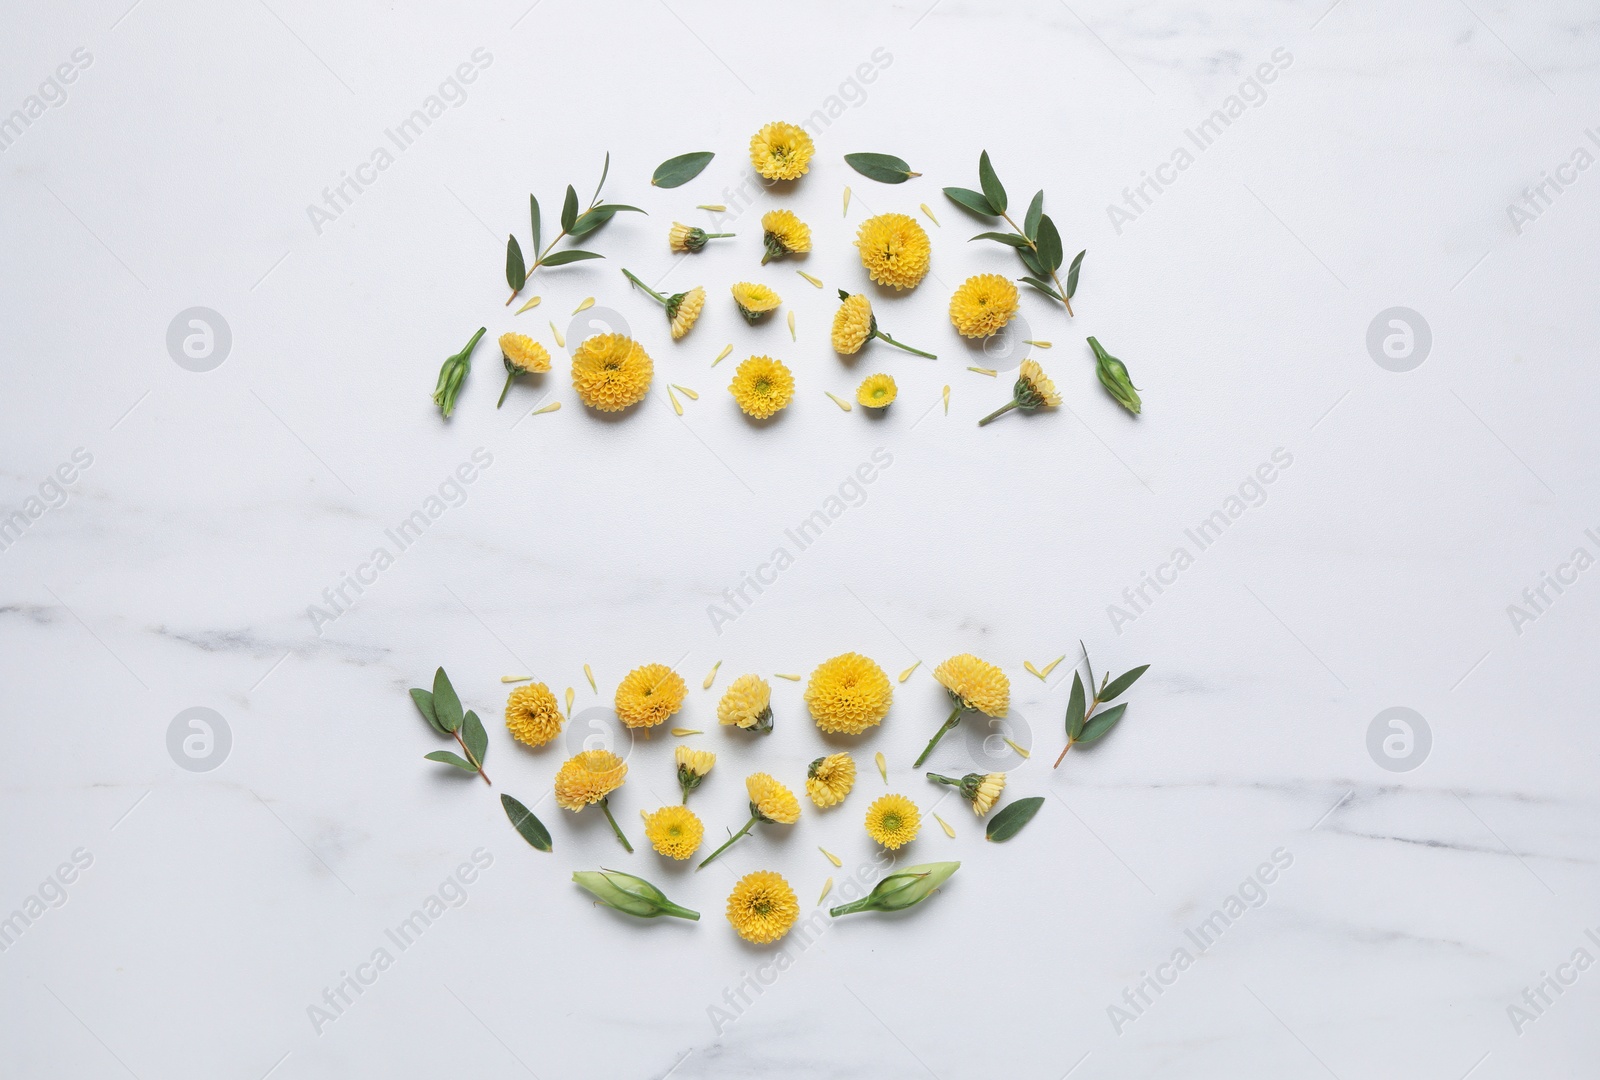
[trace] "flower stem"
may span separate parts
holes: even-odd
[[[697,866],[697,869],[702,868],[713,860],[750,830],[757,821],[757,817],[753,814],[744,826]]]
[[[875,331],[875,336],[883,340],[893,346],[913,354],[921,356],[929,359],[937,359],[936,355],[906,345],[895,340],[891,336],[881,331]]]
[[[625,268],[621,270],[629,280],[659,302],[664,305],[669,301],[662,295],[653,290],[638,278]]]
[[[929,742],[924,750],[914,763],[913,767],[917,768],[921,766],[944,736],[959,723],[963,709],[959,703],[953,710],[949,717]]]
[[[466,746],[459,731],[451,732],[462,749],[464,758],[475,767],[477,772],[484,780],[486,784],[493,785],[484,771],[481,763]]]
[[[1005,405],[984,417],[978,422],[978,426],[984,426],[1019,405],[1018,401],[1014,399]]]
[[[633,853],[634,849],[619,827],[610,810],[608,798],[601,798],[600,803],[601,807],[617,838],[627,852]]]
[[[869,895],[853,902],[830,909],[829,913],[830,917],[837,917],[844,914],[853,913],[876,909],[875,897]]]
[[[925,774],[928,779],[946,785],[959,787],[962,785],[962,781],[931,772]]]
[[[657,906],[663,914],[698,922],[701,913],[667,902],[657,901]]]
[[[506,380],[504,384],[502,392],[497,403],[497,409],[501,407],[516,376],[516,372],[508,372]]]
[[[706,233],[705,236],[707,239],[714,238],[730,238],[736,236],[736,234],[730,233]]]

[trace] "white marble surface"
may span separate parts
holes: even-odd
[[[416,5],[114,1],[11,12],[0,110],[16,109],[81,48],[72,83],[2,154],[6,351],[1,506],[19,509],[77,449],[92,459],[0,555],[0,645],[8,694],[0,909],[37,915],[0,955],[0,1072],[9,1077],[1064,1077],[1593,1077],[1600,974],[1560,968],[1579,950],[1600,959],[1594,648],[1600,571],[1588,570],[1520,628],[1506,610],[1581,547],[1597,555],[1595,301],[1600,169],[1557,172],[1600,124],[1594,4],[1295,2],[748,5],[705,1]],[[596,708],[634,664],[678,663],[693,688],[682,722],[721,760],[693,804],[715,833],[742,820],[742,774],[763,767],[796,784],[822,746],[794,683],[774,681],[778,731],[760,743],[715,730],[716,693],[741,671],[800,672],[847,648],[916,672],[860,755],[861,787],[842,808],[748,840],[699,875],[619,851],[600,818],[539,805],[557,848],[534,853],[508,828],[493,793],[541,799],[563,751],[525,752],[491,722],[490,789],[420,760],[439,745],[405,696],[442,662],[481,714],[499,717],[506,674],[525,669]],[[909,855],[964,862],[945,892],[910,916],[842,919],[735,1009],[740,983],[772,976],[777,952],[737,941],[720,912],[735,875],[765,866],[789,875],[808,910],[825,879],[872,863],[860,822],[885,750],[893,789],[935,803],[909,762],[943,714],[931,664],[967,649],[1002,663],[1014,683],[1013,733],[1038,751],[1012,773],[1011,793],[1051,796],[1027,832],[1000,848],[950,799]],[[1018,270],[938,188],[971,184],[986,146],[1019,204],[1041,185],[1070,251],[1089,248],[1075,321],[1029,296],[1022,310],[1071,409],[974,426],[1006,394],[943,317],[950,290],[971,272]],[[588,295],[628,319],[657,360],[656,394],[622,420],[585,415],[558,367],[495,410],[500,368],[487,342],[450,424],[428,402],[438,363],[479,325],[549,334]],[[912,296],[878,301],[884,327],[941,355],[931,363],[878,346],[846,366],[826,346],[835,287],[864,281],[848,240],[865,214],[933,207],[934,272]],[[526,230],[525,195],[589,189],[609,148],[611,198],[644,206],[594,238],[607,260],[536,275],[542,307],[516,318],[502,304],[502,235]],[[1081,637],[1099,666],[1153,665],[1114,736],[1055,771],[1070,662],[1040,684],[1022,666],[1074,651]],[[306,212],[478,48],[487,59],[465,94],[319,235]],[[493,462],[342,616],[316,633],[306,613],[480,447]],[[893,459],[823,536],[720,635],[706,613],[877,450]],[[1107,611],[1280,448],[1293,464],[1135,620],[1115,628]],[[320,1033],[307,1009],[481,849],[466,896]],[[1107,212],[1278,49],[1289,60],[1258,99],[1119,234]],[[759,124],[828,109],[814,170],[789,194],[750,193],[743,147]],[[590,905],[568,875],[600,864],[636,870],[706,916],[699,924],[632,924]],[[795,406],[770,426],[744,423],[723,388],[750,351],[789,359],[801,384]],[[1391,373],[1367,355],[1368,323],[1394,305],[1423,313],[1434,343],[1420,368]],[[755,266],[758,212],[779,204],[813,223],[815,291],[786,263]],[[1390,773],[1368,755],[1368,724],[1393,705],[1425,716],[1434,742],[1420,768]],[[220,368],[192,373],[168,356],[167,325],[195,305],[223,314],[233,342]],[[168,754],[168,725],[192,706],[221,713],[233,742],[220,768],[192,773]],[[734,240],[676,266],[663,235],[697,203],[743,200]],[[638,841],[638,812],[671,795],[670,737],[634,746],[619,816]],[[673,289],[707,284],[713,304],[684,343],[617,273],[622,264]],[[1095,385],[1086,334],[1128,360],[1148,407],[1132,421]],[[799,322],[745,328],[724,293],[741,276],[774,283]],[[828,402],[880,368],[901,381],[902,401],[877,422]],[[1185,946],[1199,958],[1130,1023],[1107,1010]],[[899,152],[926,175],[893,189],[847,172],[842,154]],[[719,153],[706,175],[676,192],[648,188],[657,161],[700,147]],[[1506,209],[1545,174],[1572,180],[1519,232]],[[1536,1020],[1513,1019],[1525,989],[1560,970],[1578,977]],[[1187,934],[1243,888],[1248,910],[1201,954]],[[680,420],[662,395],[668,380],[700,391]],[[1276,852],[1287,865],[1260,891],[1245,881]],[[954,736],[935,764],[961,770],[967,743]]]

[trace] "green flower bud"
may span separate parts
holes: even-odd
[[[700,914],[670,902],[658,888],[641,878],[613,870],[573,872],[573,881],[594,895],[600,903],[619,911],[641,918],[654,918],[665,914],[698,922]]]
[[[959,862],[952,861],[915,865],[892,873],[879,881],[870,894],[860,900],[831,909],[829,915],[835,917],[845,914],[871,910],[882,911],[899,911],[921,902],[938,889],[960,866]]]
[[[481,326],[462,351],[447,358],[442,365],[433,398],[434,403],[441,408],[443,416],[447,418],[452,414],[457,397],[471,366],[471,353],[487,329]]]
[[[1092,335],[1087,339],[1096,357],[1098,379],[1115,400],[1134,415],[1141,413],[1142,403],[1125,365],[1106,351]]]

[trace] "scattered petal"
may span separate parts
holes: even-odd
[[[824,901],[831,891],[833,886],[833,877],[828,877],[817,902],[818,906]]]
[[[898,677],[898,682],[904,683],[917,668],[922,664],[920,660],[903,671]]]
[[[558,411],[561,407],[561,402],[558,400],[533,411],[532,415],[538,415]]]
[[[679,416],[684,416],[684,411],[682,405],[678,400],[670,384],[668,387],[669,400],[675,412]]]
[[[824,283],[819,279],[802,270],[795,271],[806,280],[819,289],[824,288]]]
[[[549,324],[558,347],[565,348],[566,346],[565,339],[552,320]]]
[[[843,194],[843,214],[847,215],[850,201],[851,191],[851,187],[845,186]]]
[[[1043,668],[1040,673],[1042,677],[1048,677],[1051,671],[1064,659],[1064,655],[1058,657]]]
[[[520,314],[538,305],[541,301],[541,296],[533,296],[519,308],[516,314]]]
[[[937,219],[926,203],[920,204],[921,210],[933,221],[936,226],[939,226]]]
[[[881,751],[876,753],[875,758],[876,764],[885,783],[887,783],[887,762],[884,754]]]
[[[531,681],[532,676],[526,675],[513,675],[509,676],[501,676],[501,683],[513,683],[518,682]]]
[[[572,313],[575,315],[593,306],[595,302],[595,298],[591,296],[583,300]]]
[[[566,709],[567,717],[570,719],[575,696],[574,688],[568,687],[565,692]]]
[[[703,681],[703,689],[709,690],[713,684],[722,661],[718,660]]]
[[[776,673],[775,677],[791,681],[798,682],[802,680],[802,675],[796,674]]]
[[[956,834],[952,827],[936,813],[932,815],[949,838],[954,839]]]
[[[974,366],[969,366],[967,370],[992,377],[996,377],[998,373],[997,370]]]
[[[1025,661],[1024,666],[1027,671],[1044,682],[1045,677],[1035,666],[1031,661]]]
[[[1018,754],[1025,759],[1031,758],[1031,753],[1026,749],[1020,746],[1008,737],[1002,735],[1002,739]]]
[[[832,864],[836,867],[842,867],[842,862],[838,856],[819,846],[818,850],[827,857]]]
[[[825,391],[828,397],[834,401],[843,411],[850,412],[852,408],[851,404],[830,392]]]
[[[1048,341],[1039,341],[1024,339],[1022,343],[1040,348],[1047,349],[1052,348],[1052,343]]]
[[[584,666],[584,672],[593,690],[598,693],[597,685],[590,666],[587,662]]]
[[[791,310],[788,314],[787,319],[788,327],[791,333],[792,340],[797,341],[796,332],[796,326],[795,313]]]
[[[726,212],[727,206],[720,204],[699,204],[697,208],[717,213]]]
[[[948,415],[950,392],[950,386],[946,385],[943,389],[944,412],[946,416]]]
[[[671,384],[677,391],[683,394],[692,400],[699,400],[699,395],[693,390],[678,384]]]
[[[733,345],[729,344],[721,351],[713,362],[711,366],[714,367],[729,355],[733,349]]]
[[[692,735],[702,734],[703,730],[678,727],[670,729],[671,734],[676,737],[684,737]]]

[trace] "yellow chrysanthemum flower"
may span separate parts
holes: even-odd
[[[755,773],[746,778],[746,786],[753,812],[763,820],[781,824],[793,824],[800,816],[800,804],[794,794],[784,785],[767,773]]]
[[[798,918],[799,906],[795,892],[780,874],[770,871],[755,871],[741,878],[730,895],[726,910],[728,920],[740,937],[752,943],[765,944],[782,938]]]
[[[620,411],[642,400],[648,391],[653,375],[653,363],[640,344],[619,333],[592,336],[582,343],[574,355],[572,369],[573,386],[584,404],[601,411]]]
[[[628,728],[648,728],[662,723],[681,708],[687,692],[685,681],[673,670],[661,664],[648,664],[632,670],[617,687],[614,704],[617,715]]]
[[[784,122],[774,122],[766,125],[752,137],[750,144],[751,163],[762,177],[772,180],[796,180],[805,174],[814,151],[814,144],[809,134],[798,126]]]
[[[646,835],[654,849],[661,854],[677,860],[686,860],[696,851],[702,842],[704,830],[701,820],[684,805],[662,807],[653,813],[640,812],[644,819]]]
[[[865,821],[866,832],[878,843],[889,849],[898,849],[915,838],[920,828],[920,812],[910,799],[898,794],[887,794],[874,801],[868,809]]]
[[[842,355],[854,355],[873,335],[875,322],[869,298],[862,294],[846,294],[835,316],[832,329],[832,343],[836,352]]]
[[[794,391],[794,381],[790,370],[780,361],[764,356],[752,356],[738,366],[729,389],[743,412],[756,419],[764,419],[773,415],[788,405],[792,399]]]
[[[517,688],[510,693],[505,710],[506,727],[517,740],[531,747],[541,747],[558,735],[563,725],[563,716],[554,693],[543,683],[534,682]]]
[[[680,339],[688,333],[700,315],[704,306],[706,295],[704,288],[697,286],[682,294],[677,294],[668,301],[667,312],[671,327],[671,335],[674,340]]]
[[[1031,406],[1025,400],[1024,407],[1036,407],[1041,405],[1054,407],[1060,405],[1062,400],[1053,383],[1044,373],[1039,364],[1031,359],[1025,359],[1020,366],[1019,381],[1025,381],[1028,385],[1028,392],[1038,401]]]
[[[763,284],[747,282],[733,284],[731,291],[738,308],[748,323],[753,324],[763,316],[775,309],[781,304],[781,298],[774,290]]]
[[[847,753],[837,753],[814,760],[809,766],[806,787],[808,795],[819,808],[827,808],[842,802],[851,790],[855,780],[856,770],[853,758]]]
[[[762,218],[765,250],[762,259],[762,264],[786,254],[805,253],[812,249],[810,228],[788,209],[768,211]]]
[[[974,793],[971,797],[971,804],[976,816],[983,817],[998,800],[1005,786],[1006,780],[1006,773],[990,773],[984,775],[977,785]]]
[[[889,710],[892,697],[892,687],[886,672],[871,659],[856,653],[847,653],[827,660],[814,670],[804,693],[804,698],[818,727],[827,733],[858,734],[881,722]]]
[[[514,380],[524,374],[546,372],[550,370],[550,357],[545,347],[525,335],[514,333],[505,333],[498,339],[502,351],[503,361],[507,376],[497,406],[502,405]]]
[[[712,752],[693,748],[680,744],[675,751],[675,762],[680,771],[686,771],[698,778],[704,778],[714,766],[717,756]]]
[[[897,385],[891,376],[881,373],[869,376],[861,383],[856,396],[858,403],[868,408],[885,408],[895,400],[897,395]]]
[[[585,750],[564,763],[558,771],[554,782],[556,801],[563,808],[575,811],[604,799],[624,782],[628,765],[619,757],[606,749]]]
[[[862,262],[873,281],[901,290],[913,288],[923,279],[929,268],[931,248],[927,234],[913,218],[903,214],[887,213],[867,219],[860,225],[856,242]]]
[[[934,677],[944,687],[951,698],[963,709],[980,711],[992,717],[1003,717],[1007,713],[1009,694],[1009,680],[1000,668],[971,654],[961,654],[945,661],[934,669]]]
[[[674,252],[685,253],[700,252],[711,238],[733,237],[733,233],[709,233],[700,228],[674,222],[669,232],[669,246]]]
[[[748,674],[739,677],[729,686],[718,705],[718,720],[722,724],[765,733],[772,730],[773,718],[770,706],[771,688],[765,679],[756,674]]]
[[[1018,310],[1019,296],[1017,288],[1008,278],[995,274],[980,274],[969,278],[953,293],[949,307],[949,315],[952,323],[961,335],[971,338],[989,337],[1006,325]]]

